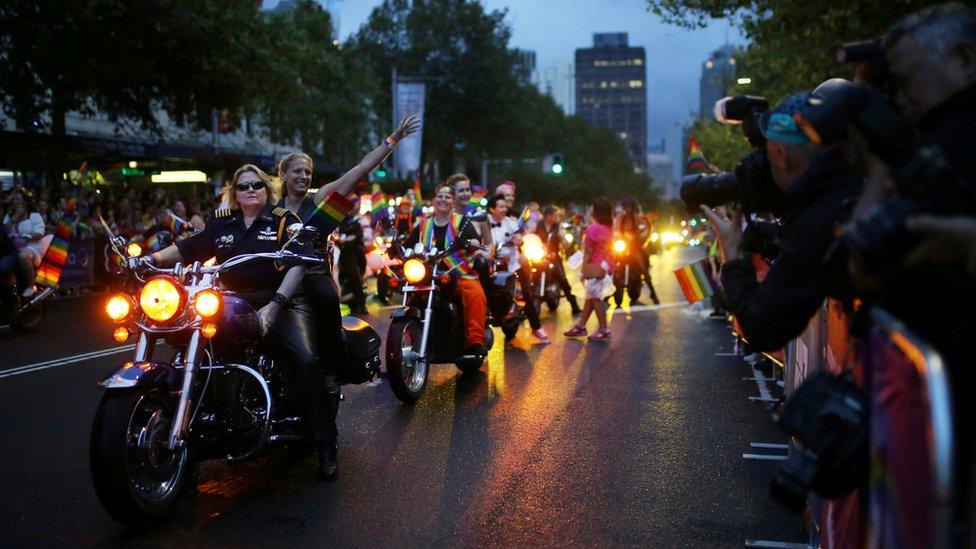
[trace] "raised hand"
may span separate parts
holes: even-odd
[[[421,123],[420,119],[414,115],[409,115],[402,120],[391,136],[394,140],[399,141],[405,138],[419,130]]]

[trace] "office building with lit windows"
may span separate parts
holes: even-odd
[[[734,48],[730,45],[725,45],[713,52],[710,56],[702,65],[702,73],[700,81],[700,116],[712,118],[715,103],[726,95],[732,79],[735,75],[735,67]]]
[[[622,144],[635,167],[646,172],[647,113],[645,48],[628,46],[628,33],[596,33],[593,37],[593,48],[578,48],[575,53],[576,87],[576,114],[589,123],[611,129]]]

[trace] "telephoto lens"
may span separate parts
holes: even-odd
[[[693,174],[683,177],[680,192],[680,197],[690,212],[696,212],[700,211],[700,205],[713,206],[736,201],[739,193],[739,185],[735,174],[728,172],[717,174]]]

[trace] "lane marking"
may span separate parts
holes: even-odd
[[[753,454],[742,453],[743,459],[751,460],[768,461],[784,461],[788,459],[788,456],[784,455]]]
[[[779,449],[789,449],[789,444],[769,443],[751,442],[750,446],[754,448]]]
[[[0,379],[61,366],[116,354],[136,349],[134,344],[122,346],[99,350],[81,354],[22,366],[0,371]]]
[[[745,547],[750,548],[779,549],[814,549],[814,546],[804,543],[798,543],[777,541],[765,540],[751,540],[747,539],[745,542]]]
[[[688,302],[675,302],[656,305],[641,305],[625,308],[617,307],[612,310],[611,314],[653,311],[684,306],[688,306]]]

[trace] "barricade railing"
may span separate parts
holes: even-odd
[[[954,491],[953,485],[955,450],[950,385],[942,358],[934,348],[905,328],[904,324],[882,309],[871,310],[868,333],[854,338],[848,329],[848,317],[840,303],[828,300],[811,320],[806,330],[787,346],[784,373],[784,391],[787,398],[813,372],[823,369],[836,373],[849,372],[868,394],[871,402],[870,473],[866,494],[857,491],[840,498],[824,500],[811,496],[808,504],[815,524],[810,543],[824,547],[948,547],[951,543]]]

